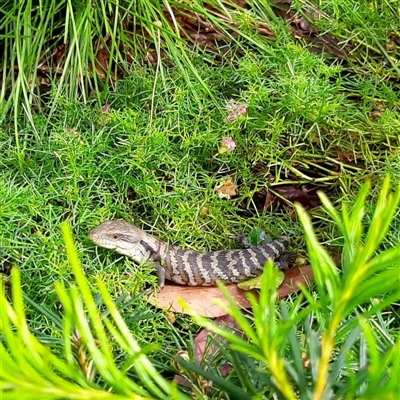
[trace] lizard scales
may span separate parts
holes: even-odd
[[[242,249],[201,252],[185,249],[171,245],[122,220],[113,220],[104,222],[89,232],[90,239],[96,244],[102,247],[113,250],[132,259],[139,264],[147,261],[154,264],[159,278],[160,287],[163,288],[166,279],[181,285],[198,286],[214,286],[217,281],[236,283],[260,275],[266,262],[270,260],[276,260],[281,257],[289,243],[289,239],[284,236],[262,246],[254,246],[246,243],[246,248]],[[280,269],[286,269],[283,262]]]

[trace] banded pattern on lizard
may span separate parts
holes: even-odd
[[[112,220],[104,222],[89,232],[90,239],[96,244],[102,247],[113,250],[132,259],[139,264],[146,262],[153,263],[158,274],[160,289],[164,286],[166,279],[181,285],[198,286],[213,286],[218,281],[236,283],[260,275],[267,260],[278,260],[277,265],[280,269],[287,269],[287,262],[278,263],[290,240],[284,236],[262,246],[253,246],[244,240],[240,241],[245,247],[244,249],[209,251],[211,252],[201,252],[185,249],[171,245],[122,220]]]

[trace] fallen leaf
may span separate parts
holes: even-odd
[[[311,209],[320,206],[320,200],[317,194],[317,190],[322,190],[326,193],[329,193],[329,188],[310,184],[304,184],[300,185],[294,184],[290,185],[281,185],[266,187],[254,193],[252,197],[247,199],[240,204],[242,208],[252,213],[255,208],[258,212],[260,211],[264,212],[268,210],[270,211],[283,208],[289,213],[292,208],[291,203],[297,202],[307,209]]]
[[[195,348],[195,354],[196,362],[201,363],[205,357],[212,353],[216,350],[217,346],[214,342],[210,347],[207,342],[209,334],[214,332],[207,329],[203,329],[196,337],[194,340]],[[239,326],[236,321],[232,317],[228,315],[224,315],[215,319],[214,323],[226,329],[231,330],[234,334],[238,336],[242,336],[242,332]],[[217,336],[215,341],[219,342],[223,341],[223,337]]]
[[[186,314],[191,314],[191,312],[183,308],[179,301],[182,300],[187,304],[192,311],[204,316],[214,318],[227,314],[220,304],[215,303],[220,302],[228,307],[228,302],[223,295],[218,287],[193,287],[170,284],[166,284],[164,288],[159,293],[153,293],[148,297],[148,301],[155,306],[160,307],[172,312]],[[225,286],[230,294],[239,305],[245,308],[250,308],[250,303],[245,295],[246,292],[238,288],[237,285],[232,284]]]
[[[247,291],[255,289],[260,289],[262,286],[262,275],[257,276],[257,277],[243,281],[237,284],[238,287],[243,290]],[[284,272],[275,267],[273,270],[275,276],[274,277],[275,282],[272,286],[276,289],[277,288],[281,285],[285,278]]]
[[[285,297],[298,291],[301,286],[306,286],[314,282],[314,279],[311,265],[305,265],[305,266],[293,268],[285,271],[285,278],[282,284],[278,289],[278,295],[281,299]]]
[[[218,287],[204,287],[200,288],[194,287],[184,287],[184,290],[180,290],[176,285],[167,285],[159,294],[158,301],[162,297],[163,306],[172,309],[176,312],[180,312],[175,307],[180,307],[181,312],[186,313],[178,301],[178,297],[191,304],[191,308],[196,307],[196,311],[202,313],[200,310],[204,310],[203,316],[212,317],[210,310],[214,314],[220,312],[221,314],[215,319],[215,323],[231,330],[235,335],[242,336],[242,332],[236,321],[222,309],[215,308],[214,299],[227,302]],[[217,347],[216,342],[222,343],[226,346],[227,342],[220,336],[205,328],[198,334],[194,340],[195,361],[200,366],[206,358],[208,363],[213,363],[213,357],[218,356],[216,353]],[[282,298],[298,290],[300,286],[313,281],[312,268],[308,265],[300,268],[297,267],[284,272],[285,278],[283,284],[279,287],[278,292],[279,297]],[[245,293],[235,285],[227,285],[226,287],[232,296],[234,294],[236,302],[245,308],[249,308],[250,306]],[[188,387],[192,386],[189,380],[205,382],[204,378],[190,372],[187,379],[181,375],[175,374],[173,380],[179,384]],[[228,363],[224,363],[220,368],[220,372],[223,377],[227,376],[233,367]],[[185,373],[184,369],[179,367],[179,361],[175,360],[175,368],[181,373]],[[207,381],[207,392],[212,388],[212,381]],[[214,338],[214,342],[209,343],[209,338]],[[251,291],[257,297],[258,291]],[[182,351],[177,353],[177,357],[181,355]],[[205,292],[207,296],[202,295],[201,292]],[[201,387],[205,388],[202,383]]]
[[[237,187],[233,181],[232,178],[229,177],[215,186],[214,191],[216,191],[218,195],[221,199],[226,198],[224,199],[229,199],[237,194]]]
[[[177,374],[175,374],[173,380],[174,381],[178,383],[180,385],[187,386],[185,387],[190,387],[192,386],[189,381],[185,378]]]
[[[346,58],[354,46],[351,41],[343,45],[338,38],[322,31],[316,27],[318,21],[321,20],[329,21],[330,16],[322,12],[315,6],[311,3],[305,2],[302,8],[303,16],[299,16],[298,12],[292,6],[290,1],[286,0],[273,0],[271,3],[273,12],[287,23],[295,39],[302,39],[310,43],[309,50],[316,53],[327,52],[334,55],[339,58]]]
[[[227,346],[227,342],[220,336],[206,328],[201,330],[194,340],[195,361],[200,366],[206,358],[207,363],[212,363],[214,357],[218,357],[216,342]],[[297,267],[284,272],[285,278],[283,284],[279,287],[278,292],[279,297],[282,298],[298,290],[300,286],[313,281],[312,269],[310,265],[299,268]],[[223,301],[224,298],[218,288],[200,288],[190,287],[188,291],[184,291],[187,295],[190,291],[192,295],[192,305],[197,303],[199,299],[203,307],[207,307],[204,301],[210,302],[207,306],[212,307],[211,303],[212,297]],[[232,331],[236,336],[242,336],[242,332],[236,321],[222,309],[223,314],[215,319],[214,323]],[[240,290],[236,285],[225,286],[231,294],[235,292],[235,300],[243,307],[248,308],[250,305],[244,291]],[[186,378],[176,373],[173,380],[179,384],[188,387],[193,387],[188,379],[193,382],[201,380],[205,382],[204,378],[194,373],[189,373]],[[233,367],[228,363],[224,363],[220,368],[220,373],[223,377],[227,376]],[[171,286],[175,297],[171,297],[172,302],[164,304],[174,308],[177,297],[176,286]],[[206,291],[208,295],[204,298],[196,299],[197,294],[202,291]],[[179,359],[175,361],[175,368],[181,373],[185,373],[184,369],[179,367]],[[212,381],[207,381],[207,392],[212,388]],[[253,290],[253,294],[257,296],[258,292]],[[214,338],[214,342],[209,342],[210,338]],[[168,286],[166,286],[160,294],[162,294]],[[183,352],[177,352],[177,357]],[[203,314],[207,317],[212,315]],[[170,289],[167,294],[171,294]],[[213,309],[214,314],[217,310]],[[306,361],[304,364],[307,367]]]
[[[108,71],[110,55],[107,49],[102,45],[101,45],[97,52],[95,62],[95,67],[97,72],[102,79],[105,80],[107,76],[107,71]]]
[[[195,359],[196,363],[200,365],[207,358],[208,363],[213,360],[210,360],[217,349],[215,342],[222,343],[226,342],[221,336],[217,335],[217,336],[210,330],[205,328],[195,337],[194,341]],[[236,336],[242,336],[242,332],[236,321],[230,315],[225,315],[215,319],[214,323],[224,328],[232,331]],[[184,386],[191,387],[190,381],[180,375],[176,374],[174,377],[174,381]],[[226,363],[220,367],[220,372],[223,377],[227,376],[233,367],[230,364]],[[210,337],[214,337],[214,343],[209,343]],[[176,356],[181,356],[179,351]],[[208,382],[210,386],[213,382]],[[181,373],[182,369],[178,369]]]
[[[165,309],[171,312],[186,314],[196,313],[206,317],[216,318],[227,314],[223,306],[228,306],[228,302],[218,287],[193,287],[167,284],[159,293],[153,293],[148,297],[148,301],[157,307]],[[301,285],[306,285],[307,282],[312,283],[313,279],[311,266],[307,265],[302,267],[296,267],[292,269],[284,271],[285,278],[282,284],[278,289],[278,294],[281,299],[297,291]],[[242,290],[234,284],[230,284],[225,286],[232,297],[239,306],[243,308],[250,308],[251,305],[246,294],[250,292]],[[181,300],[188,305],[188,309],[182,307]],[[259,292],[253,289],[251,292],[257,297]]]

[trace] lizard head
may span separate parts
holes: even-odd
[[[148,235],[140,229],[122,220],[111,220],[104,222],[89,232],[88,236],[95,244],[104,248],[115,250],[118,253],[132,258],[135,262],[140,263],[146,260],[149,255],[149,249],[142,243],[147,243],[146,239]]]

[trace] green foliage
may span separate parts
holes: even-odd
[[[62,324],[63,351],[61,355],[55,355],[48,346],[40,342],[30,331],[24,308],[19,270],[12,270],[12,305],[6,298],[3,287],[1,287],[1,310],[0,331],[4,337],[0,345],[0,358],[2,362],[0,373],[1,394],[3,399],[120,399],[172,398],[177,399],[186,399],[184,395],[179,393],[173,385],[167,381],[158,373],[129,330],[102,282],[98,280],[97,285],[107,310],[107,314],[100,314],[81,267],[73,242],[71,232],[68,225],[64,222],[62,229],[70,264],[74,274],[76,286],[68,289],[61,283],[56,284],[56,290],[64,309]],[[115,348],[124,353],[125,361],[123,367],[117,366]],[[129,378],[128,374],[133,375],[135,379]]]
[[[158,1],[103,1],[85,2],[66,0],[46,0],[38,3],[31,0],[21,1],[9,1],[2,5],[0,24],[0,44],[4,50],[2,62],[2,78],[0,120],[7,117],[12,107],[15,114],[14,124],[21,115],[21,103],[28,119],[33,122],[32,107],[44,111],[45,100],[49,100],[49,96],[42,92],[40,80],[45,76],[50,81],[51,93],[51,105],[55,107],[62,96],[71,100],[78,98],[86,102],[91,94],[95,95],[100,102],[108,92],[107,88],[112,85],[115,78],[122,70],[125,74],[133,68],[126,59],[139,65],[142,60],[146,60],[149,51],[155,51],[160,60],[157,66],[163,78],[164,61],[173,62],[187,77],[189,72],[202,82],[187,53],[185,42],[174,27],[170,25],[163,12],[164,7],[169,5]],[[203,81],[202,86],[205,94],[210,93]],[[169,57],[161,61],[161,51]],[[106,62],[102,60],[101,51],[104,51]]]
[[[274,238],[284,232],[295,232],[294,249],[302,251],[304,242],[299,227],[286,212],[250,212],[254,194],[267,187],[272,192],[279,184],[308,183],[330,192],[338,204],[344,203],[341,215],[324,199],[328,217],[318,209],[311,211],[316,233],[324,249],[308,234],[307,242],[317,280],[315,293],[304,290],[302,298],[266,308],[279,323],[270,327],[287,335],[276,335],[278,358],[268,345],[253,348],[262,359],[222,348],[222,355],[236,367],[228,379],[221,378],[211,362],[202,373],[232,397],[258,396],[264,389],[289,395],[297,386],[305,399],[317,393],[344,396],[373,396],[372,384],[361,386],[368,376],[376,386],[385,378],[388,386],[380,391],[389,397],[396,391],[392,377],[400,374],[393,357],[400,349],[397,341],[399,316],[394,312],[396,274],[400,224],[399,212],[393,219],[374,217],[373,201],[387,173],[396,181],[400,180],[397,43],[398,7],[391,1],[353,3],[346,0],[319,2],[323,14],[313,22],[323,31],[356,44],[345,64],[326,54],[318,57],[292,35],[286,23],[276,16],[270,2],[251,1],[252,9],[243,10],[228,1],[211,1],[212,9],[201,1],[29,1],[4,1],[0,10],[0,46],[3,51],[0,111],[4,123],[0,127],[0,261],[4,275],[12,264],[18,268],[13,279],[14,300],[2,303],[2,386],[5,398],[28,398],[38,390],[37,398],[123,398],[137,396],[174,396],[172,387],[147,363],[149,358],[162,375],[172,373],[167,360],[198,328],[191,320],[178,316],[174,325],[137,295],[146,285],[156,282],[150,271],[96,248],[86,238],[87,231],[101,221],[114,217],[128,219],[178,245],[204,250],[225,248],[234,244],[228,238],[260,226]],[[177,19],[175,6],[210,20],[231,44],[218,49],[221,63],[208,51],[196,46],[191,51]],[[62,220],[70,219],[89,289],[79,280],[78,288],[69,288],[72,275],[59,227]],[[50,93],[40,94],[38,82],[45,58],[51,59],[57,43],[66,43],[63,68],[49,64]],[[220,199],[213,188],[229,175],[239,186],[238,198],[228,201]],[[226,123],[226,105],[230,97],[247,106],[247,115],[233,124]],[[96,54],[102,46],[111,54],[106,72],[95,69]],[[326,251],[343,246],[343,270],[338,273]],[[231,154],[217,156],[222,137],[231,136],[238,146]],[[384,182],[387,199],[380,197],[377,209],[381,217],[396,205]],[[311,2],[293,2],[291,6],[308,19]],[[275,36],[274,42],[256,31],[263,22]],[[354,195],[366,179],[371,179],[372,192],[362,189],[357,203]],[[159,59],[146,67],[147,53],[154,50]],[[113,81],[118,65],[126,73],[124,80]],[[276,368],[273,375],[265,366],[266,354]],[[20,282],[24,290],[25,308],[22,312]],[[116,299],[119,316],[106,293]],[[121,314],[130,332],[126,340]],[[362,212],[368,232],[363,234],[361,220]],[[51,113],[41,105],[49,99]],[[100,108],[107,103],[112,105],[107,113]],[[121,292],[135,296],[126,302]],[[59,307],[65,308],[65,319],[59,315]],[[72,325],[83,330],[77,337]],[[300,211],[308,231],[310,224]],[[103,342],[105,331],[112,335]],[[21,389],[7,393],[18,384]],[[248,337],[258,338],[248,329]],[[107,90],[112,81],[114,92]],[[274,375],[282,372],[277,382]]]
[[[198,50],[199,46],[185,31],[180,19],[190,13],[188,19],[194,19],[193,15],[211,24],[216,30],[216,36],[225,40],[205,44],[224,59],[238,60],[250,49],[254,49],[264,57],[273,57],[276,50],[283,45],[294,42],[286,23],[275,15],[280,6],[269,2],[250,1],[251,9],[239,7],[232,1],[167,0],[161,1],[110,1],[100,0],[85,2],[68,0],[20,1],[13,0],[2,3],[0,22],[0,45],[3,51],[1,67],[2,71],[0,121],[7,117],[10,107],[14,109],[15,116],[14,123],[17,136],[17,119],[21,117],[21,104],[28,120],[33,121],[32,108],[41,110],[48,96],[41,92],[40,81],[44,77],[50,80],[52,106],[56,105],[59,98],[64,96],[70,101],[77,98],[87,101],[93,93],[101,103],[120,72],[127,73],[141,64],[149,62],[148,53],[153,51],[157,59],[155,81],[164,81],[167,65],[172,64],[182,72],[188,86],[194,77],[201,85],[201,90],[192,92],[194,99],[199,102],[205,96],[213,99],[212,87],[192,60],[192,48]],[[396,43],[398,8],[386,1],[371,4],[366,2],[354,6],[346,0],[336,0],[321,3],[319,13],[311,2],[293,2],[292,6],[299,16],[311,21],[316,30],[334,35],[346,42],[354,42],[354,50],[348,55],[350,62],[354,62],[354,72],[364,72],[370,68],[386,77],[399,73],[393,48]],[[204,58],[211,65],[218,65],[214,55],[205,49],[201,49]],[[100,60],[102,50],[106,55],[106,63]],[[224,54],[224,47],[229,45],[229,53]],[[260,26],[267,35],[259,33]]]
[[[277,302],[271,265],[266,268],[263,275],[264,283],[259,299],[252,298],[253,318],[246,318],[231,298],[227,312],[235,318],[245,336],[239,337],[202,317],[195,317],[196,321],[225,338],[230,345],[229,349],[221,347],[222,359],[229,362],[235,370],[227,379],[222,379],[216,371],[218,366],[208,364],[208,369],[177,358],[190,380],[190,370],[214,382],[214,387],[231,398],[249,399],[276,396],[287,399],[353,399],[395,399],[399,390],[398,375],[400,342],[385,343],[378,331],[373,329],[373,321],[392,303],[399,300],[400,245],[384,250],[377,251],[398,208],[400,200],[400,188],[392,192],[388,177],[384,182],[367,235],[362,235],[364,208],[369,189],[367,183],[361,190],[357,201],[350,209],[344,204],[341,217],[327,199],[323,198],[325,209],[341,231],[344,243],[342,270],[338,269],[316,238],[308,216],[301,207],[296,207],[305,230],[309,253],[316,282],[314,292],[302,287],[302,295],[293,300]],[[105,312],[100,312],[82,270],[67,223],[63,223],[62,230],[69,260],[76,283],[70,288],[59,282],[55,287],[64,309],[62,321],[62,353],[57,354],[35,337],[30,330],[25,312],[19,271],[15,268],[12,273],[12,304],[1,287],[0,358],[2,362],[0,381],[3,399],[73,399],[122,399],[163,398],[185,399],[185,395],[160,375],[136,341],[103,283],[98,279],[96,286],[101,295]],[[122,352],[124,361],[117,362]]]
[[[339,81],[326,78],[343,72],[342,67],[328,66],[318,57],[289,43],[275,52],[274,58],[263,58],[250,51],[238,64],[213,69],[197,57],[192,60],[213,88],[213,95],[220,100],[217,109],[209,98],[203,98],[200,104],[193,99],[192,91],[201,92],[201,84],[193,78],[190,88],[179,71],[171,68],[165,72],[165,81],[156,85],[152,123],[149,127],[149,111],[146,105],[151,104],[154,76],[151,69],[139,68],[129,77],[118,83],[117,91],[106,98],[110,108],[106,114],[94,102],[86,105],[60,98],[51,118],[41,114],[34,115],[33,124],[23,120],[19,121],[19,137],[23,159],[19,158],[12,126],[2,125],[0,129],[0,261],[4,275],[12,264],[20,269],[25,293],[33,303],[58,315],[60,304],[53,284],[60,280],[67,285],[71,279],[71,268],[67,261],[59,224],[66,218],[71,221],[80,258],[90,285],[94,288],[98,279],[103,281],[114,298],[120,298],[122,292],[136,297],[146,286],[156,284],[156,279],[149,268],[139,268],[128,260],[97,248],[87,239],[87,231],[106,219],[123,218],[175,244],[199,250],[215,250],[237,246],[230,236],[248,233],[257,225],[273,238],[290,231],[294,238],[291,249],[305,256],[305,242],[300,226],[285,210],[255,210],[252,199],[261,189],[275,190],[281,184],[310,183],[328,192],[338,205],[342,200],[351,205],[362,182],[371,177],[372,186],[371,201],[365,204],[367,221],[373,214],[372,204],[385,174],[389,173],[394,181],[400,179],[400,164],[393,135],[400,118],[394,107],[383,111],[381,119],[371,120],[368,116],[374,109],[373,99],[384,102],[397,91],[396,84],[377,84],[379,77],[362,75]],[[149,311],[147,302],[140,298],[135,303],[135,314],[127,316],[127,324],[142,347],[150,343],[166,351],[156,355],[162,366],[177,346],[172,334],[175,329],[186,338],[189,333],[195,334],[198,327],[187,319],[177,316],[177,327],[172,327],[162,313]],[[318,238],[331,252],[338,252],[343,242],[333,222],[318,207],[312,211]],[[44,341],[59,344],[59,326],[29,302],[27,306],[30,326]],[[247,116],[233,124],[225,122],[227,101],[231,97],[248,106]],[[230,200],[220,199],[214,188],[228,176],[238,185],[238,197]],[[304,103],[331,110],[320,120],[309,124],[303,115],[312,115],[313,107],[296,109],[301,94]],[[383,243],[386,248],[400,241],[400,214],[397,214]],[[223,156],[217,155],[222,138],[231,136],[237,145],[233,152]],[[372,88],[364,104],[353,98],[365,84]],[[306,74],[312,74],[318,82],[314,89],[303,90]],[[345,96],[349,82],[357,82],[357,89]],[[294,80],[287,60],[296,65]],[[273,71],[266,77],[259,71]]]
[[[215,371],[205,370],[196,365],[180,360],[183,367],[196,372],[214,381],[215,385],[233,396],[245,387],[247,392],[242,399],[278,394],[279,398],[292,399],[353,399],[396,399],[400,388],[398,377],[399,369],[398,356],[400,349],[400,341],[386,343],[378,331],[374,330],[374,320],[392,304],[400,299],[400,243],[389,249],[377,251],[398,208],[400,201],[400,188],[391,193],[389,179],[386,179],[376,205],[375,212],[366,234],[362,234],[366,199],[369,191],[369,184],[364,185],[351,211],[343,204],[341,217],[327,198],[322,195],[325,210],[337,225],[343,237],[342,269],[338,269],[330,256],[317,240],[308,216],[301,207],[297,207],[300,219],[305,229],[308,250],[315,279],[315,292],[303,287],[302,294],[289,305],[286,301],[277,302],[275,292],[271,286],[273,269],[266,268],[263,277],[265,282],[258,301],[252,298],[253,316],[250,321],[242,315],[232,298],[226,311],[235,318],[246,337],[241,338],[208,320],[199,316],[195,318],[197,322],[225,338],[230,345],[230,350],[225,350],[223,354],[233,366],[240,384],[233,381],[222,382]],[[247,373],[240,373],[244,368]]]

